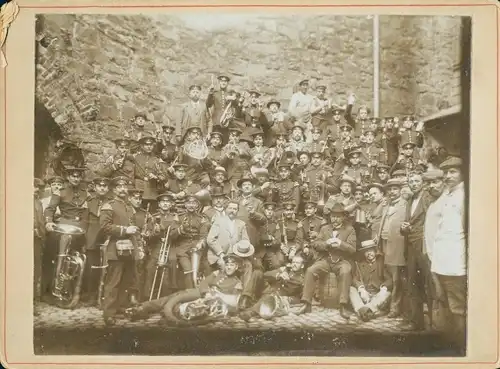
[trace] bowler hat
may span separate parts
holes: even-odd
[[[249,182],[253,184],[254,184],[255,179],[247,175],[245,175],[237,181],[237,187],[240,188],[244,182]]]
[[[335,214],[340,214],[345,215],[345,207],[340,203],[335,203],[331,209],[330,208],[329,213],[330,215]]]
[[[340,183],[347,182],[353,184],[351,185],[356,185],[356,183],[355,179],[347,175],[343,175],[339,180]]]
[[[367,185],[367,189],[370,190],[372,188],[378,188],[380,191],[385,192],[385,188],[383,184],[374,182],[375,183],[371,183]]]

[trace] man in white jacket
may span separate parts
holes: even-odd
[[[450,324],[450,335],[464,348],[465,344],[466,306],[467,296],[467,243],[465,223],[466,212],[465,205],[465,194],[462,167],[463,163],[460,158],[453,157],[444,161],[439,167],[444,173],[444,178],[446,186],[441,196],[433,204],[426,223],[428,225],[425,236],[425,248],[431,263],[431,270],[437,278],[439,286],[438,298],[446,304],[451,312],[452,320]],[[428,227],[432,221],[432,228]]]

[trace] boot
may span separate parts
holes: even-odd
[[[364,306],[358,310],[358,314],[361,320],[365,322],[369,320],[367,316],[367,314],[370,309],[368,307]]]
[[[252,317],[257,316],[257,314],[255,311],[251,310],[246,310],[242,312],[239,315],[240,318],[245,321],[249,321]]]
[[[238,306],[240,310],[245,310],[249,308],[251,304],[250,303],[250,298],[247,296],[242,296],[239,301]]]
[[[105,325],[108,326],[112,326],[116,324],[116,319],[113,317],[105,317],[104,320]]]
[[[311,308],[311,304],[307,302],[304,302],[302,306],[299,309],[296,314],[299,315],[303,314],[310,313],[312,309]]]
[[[130,299],[130,304],[134,306],[139,305],[139,301],[137,299],[135,294],[131,294]]]
[[[345,304],[341,304],[340,309],[340,314],[344,319],[349,320],[351,315],[349,311],[347,309]]]
[[[148,318],[148,314],[146,313],[142,307],[138,306],[137,307],[133,307],[128,309],[125,311],[125,315],[129,320],[133,322],[136,321],[146,319]]]

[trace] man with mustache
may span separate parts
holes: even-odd
[[[318,253],[318,258],[313,265],[310,266],[305,273],[304,286],[301,300],[303,304],[297,314],[307,313],[311,312],[311,304],[315,289],[317,279],[321,280],[321,278],[332,272],[337,276],[339,292],[340,292],[340,315],[345,319],[350,319],[350,314],[347,310],[347,306],[349,302],[349,290],[352,280],[351,269],[351,265],[347,258],[356,252],[356,234],[353,227],[345,224],[345,210],[343,205],[336,203],[331,210],[329,214],[330,218],[330,223],[321,227],[319,234],[317,238],[312,245]]]
[[[100,223],[104,237],[109,238],[109,241],[106,247],[106,254],[108,262],[108,267],[106,280],[104,288],[103,313],[104,321],[106,325],[115,325],[117,313],[128,305],[128,295],[127,290],[133,283],[135,270],[134,259],[134,254],[137,243],[136,238],[140,229],[132,223],[134,215],[134,210],[127,200],[129,186],[131,185],[130,181],[125,177],[117,177],[112,180],[111,184],[113,195],[113,199],[107,202],[101,207],[100,218]]]
[[[444,179],[446,186],[441,196],[435,201],[433,211],[439,212],[440,216],[435,218],[437,222],[433,237],[426,238],[426,250],[431,263],[431,271],[437,278],[441,287],[439,299],[443,301],[451,313],[451,318],[449,322],[449,333],[451,337],[461,348],[465,349],[466,310],[467,294],[467,252],[468,246],[467,239],[465,195],[462,158],[452,157],[443,162],[439,167],[444,173]]]

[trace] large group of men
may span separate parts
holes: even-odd
[[[100,252],[105,252],[107,266],[102,304],[104,322],[111,325],[126,311],[129,318],[136,319],[162,309],[171,294],[179,290],[197,288],[204,296],[214,286],[227,293],[239,293],[239,316],[247,321],[257,314],[262,297],[274,292],[289,297],[299,305],[298,314],[308,314],[316,301],[322,302],[321,287],[335,274],[340,315],[348,321],[354,312],[363,322],[387,313],[389,317],[404,316],[413,330],[425,329],[424,311],[431,311],[436,302],[449,310],[449,330],[464,336],[466,307],[466,213],[462,159],[452,156],[431,165],[422,148],[425,140],[425,125],[414,116],[372,118],[367,106],[360,106],[353,113],[356,97],[350,94],[345,105],[336,107],[328,97],[327,87],[319,84],[311,94],[308,79],[300,81],[298,90],[292,95],[286,113],[278,100],[272,99],[264,104],[258,90],[237,92],[229,86],[230,78],[222,74],[218,79],[218,88],[210,86],[206,100],[201,99],[202,88],[196,84],[189,88],[189,101],[183,105],[180,121],[151,122],[146,113],[139,112],[122,136],[115,139],[116,153],[93,169],[94,178],[84,178],[88,168],[66,166],[64,175],[35,180],[35,305],[52,291],[56,261],[67,239],[54,233],[57,224],[70,224],[85,230],[85,234],[71,239],[71,246],[87,256],[82,288],[81,304],[98,304]],[[151,291],[159,288],[154,276],[166,245],[170,246],[162,287],[152,295]],[[201,265],[192,265],[192,252],[201,253]]]

